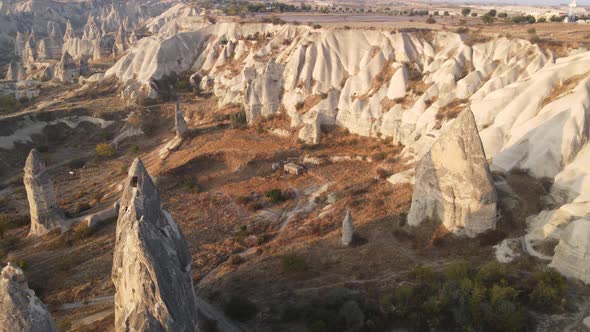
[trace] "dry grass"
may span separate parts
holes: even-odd
[[[296,109],[299,114],[304,114],[306,113],[312,108],[318,104],[324,99],[325,99],[324,96],[318,95],[310,95],[303,102],[296,105]]]
[[[372,80],[369,88],[365,94],[357,96],[352,96],[351,99],[367,100],[380,90],[384,84],[388,84],[394,74],[397,70],[391,67],[392,61],[387,61],[381,70]]]
[[[437,121],[436,128],[440,128],[443,121],[447,121],[455,118],[467,107],[468,99],[457,99],[443,107],[441,107],[435,117]]]
[[[578,85],[581,80],[587,77],[590,73],[590,71],[583,74],[572,76],[563,81],[560,82],[555,86],[553,91],[550,96],[549,96],[544,99],[541,108],[556,100],[572,93],[574,88]]]

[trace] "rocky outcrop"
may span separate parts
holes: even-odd
[[[320,119],[317,113],[310,118],[310,123],[305,124],[300,130],[298,135],[299,139],[308,144],[317,144],[320,142],[321,130]]]
[[[29,236],[36,236],[45,234],[50,231],[57,228],[64,230],[66,225],[63,212],[58,205],[52,181],[46,170],[44,161],[43,161],[39,152],[35,149],[32,149],[26,161],[23,178],[29,204],[31,221]]]
[[[115,302],[115,330],[123,331],[198,331],[198,315],[195,295],[193,290],[191,269],[192,261],[185,239],[178,226],[169,214],[161,208],[159,195],[153,182],[140,160],[136,159],[130,168],[121,199],[117,224],[112,277],[116,289]]]
[[[35,332],[58,332],[55,322],[45,306],[28,286],[26,279],[23,272],[20,268],[9,263],[0,273],[0,332],[26,331]]]
[[[565,230],[555,250],[555,254],[550,265],[565,275],[571,277],[579,279],[590,285],[590,220],[586,219],[579,219],[570,223]]]
[[[244,99],[245,103],[246,117],[249,123],[255,120],[259,115],[266,116],[276,113],[280,105],[280,97],[282,81],[283,66],[272,61],[266,66],[263,74],[255,77],[250,84],[247,85]]]
[[[59,63],[55,66],[54,78],[63,82],[73,82],[77,80],[80,75],[80,70],[78,66],[70,54],[66,51],[65,51]]]
[[[181,110],[178,102],[176,102],[175,107],[175,126],[176,136],[180,138],[183,138],[188,130],[188,127]]]
[[[474,236],[490,229],[495,229],[496,223],[496,207],[497,197],[481,141],[478,132],[474,117],[470,110],[465,110],[448,126],[433,145],[430,150],[417,164],[412,202],[408,217],[408,225],[416,226],[427,220],[441,223],[450,231],[464,233],[469,236]]]
[[[342,224],[342,237],[341,241],[344,246],[348,246],[352,245],[354,240],[355,234],[355,229],[350,210],[348,209],[347,209],[345,218],[343,219]]]

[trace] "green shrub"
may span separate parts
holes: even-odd
[[[430,17],[426,19],[426,23],[431,24],[435,24],[436,22],[436,20],[434,18]]]
[[[276,188],[270,190],[265,193],[265,197],[272,203],[276,203],[281,202],[285,199],[282,193],[281,189]]]
[[[456,32],[460,34],[464,34],[470,31],[469,30],[467,27],[460,27],[456,29]]]
[[[27,263],[23,260],[18,260],[16,263],[17,266],[23,270],[25,270],[27,267]]]
[[[19,105],[19,103],[16,99],[14,95],[6,95],[0,97],[0,113],[7,112],[12,112],[18,109]]]
[[[229,257],[228,262],[231,265],[239,265],[244,262],[244,258],[241,256],[237,254],[234,254]]]
[[[93,229],[88,226],[87,223],[83,222],[75,226],[72,231],[73,233],[74,240],[80,240],[88,237],[93,234]]]
[[[58,321],[57,324],[58,330],[64,332],[69,331],[72,327],[72,325],[71,321],[67,320],[63,321]]]
[[[130,148],[130,152],[133,154],[137,154],[139,151],[139,147],[136,145],[132,145]]]
[[[109,157],[113,156],[116,152],[116,148],[111,145],[107,143],[101,143],[96,146],[95,151],[96,149],[96,154],[100,157]]]
[[[175,90],[179,92],[189,92],[191,91],[191,87],[189,82],[185,80],[180,80],[176,82],[175,86]]]
[[[246,113],[243,111],[239,111],[241,112],[234,113],[230,115],[230,120],[231,128],[235,129],[239,129],[244,128],[247,126],[247,120]]]
[[[257,306],[252,302],[248,299],[244,297],[236,295],[232,295],[225,302],[223,306],[225,313],[231,318],[235,319],[239,321],[246,321],[250,319],[255,316],[258,311]]]
[[[543,311],[551,311],[560,305],[561,301],[564,297],[567,290],[567,285],[565,279],[554,269],[550,268],[546,268],[535,273],[535,279],[536,283],[534,288],[530,295],[531,304],[537,309]]]
[[[296,254],[287,254],[281,257],[281,267],[282,271],[286,273],[296,272],[300,272],[307,271],[308,267],[307,263],[304,258]]]
[[[487,15],[483,15],[481,18],[483,23],[486,24],[492,24],[494,22],[494,18],[491,16]]]

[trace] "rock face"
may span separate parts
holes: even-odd
[[[29,289],[23,271],[19,268],[9,263],[0,273],[0,332],[26,331],[35,332],[58,332],[54,320],[43,303],[39,300],[33,291]]]
[[[64,215],[63,212],[57,204],[56,197],[52,182],[45,168],[45,164],[42,159],[40,154],[37,150],[33,149],[28,156],[24,170],[24,182],[30,207],[31,225],[29,236],[35,236],[42,235],[56,228],[65,229]]]
[[[355,229],[350,210],[347,209],[345,218],[343,219],[342,226],[342,244],[345,246],[349,246],[353,243],[355,231]]]
[[[562,235],[559,243],[555,249],[555,254],[550,266],[555,268],[563,274],[567,276],[576,278],[581,280],[587,284],[590,284],[590,220],[586,219],[579,219],[569,224]]]
[[[175,129],[177,137],[184,137],[188,129],[187,124],[181,111],[180,108],[178,101],[175,106]]]
[[[161,209],[159,195],[141,160],[136,159],[130,168],[121,201],[117,225],[112,278],[116,288],[115,303],[115,331],[199,331],[195,293],[193,289],[191,268],[192,260],[185,240],[178,226],[167,212]]]
[[[490,229],[495,229],[496,223],[496,205],[497,197],[474,117],[469,109],[461,113],[449,127],[444,131],[428,153],[417,164],[415,182],[411,207],[408,217],[408,224],[415,227],[426,220],[441,222],[449,231],[458,232],[463,231],[469,236],[474,236]]]

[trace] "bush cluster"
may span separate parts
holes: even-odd
[[[538,270],[534,273],[534,287],[525,281],[528,271],[519,272],[512,266],[493,261],[478,267],[466,262],[451,263],[442,272],[435,272],[429,268],[419,267],[409,274],[407,280],[397,287],[388,301],[391,305],[393,316],[412,325],[418,330],[448,330],[487,331],[524,331],[531,327],[527,315],[527,308],[542,308],[546,310],[552,310],[558,307],[565,294],[566,286],[565,279],[554,270],[546,268]]]
[[[97,145],[95,149],[96,153],[99,157],[109,157],[113,156],[116,152],[116,151],[115,147],[107,143],[101,143]]]
[[[281,189],[276,188],[270,190],[265,193],[265,197],[272,203],[276,203],[284,201],[285,199],[281,190]]]
[[[308,331],[312,332],[341,331],[360,331],[381,330],[374,327],[369,318],[371,310],[358,294],[346,288],[335,288],[327,294],[312,296],[297,302],[291,302],[281,303],[273,308],[276,312],[282,322],[304,322]]]

